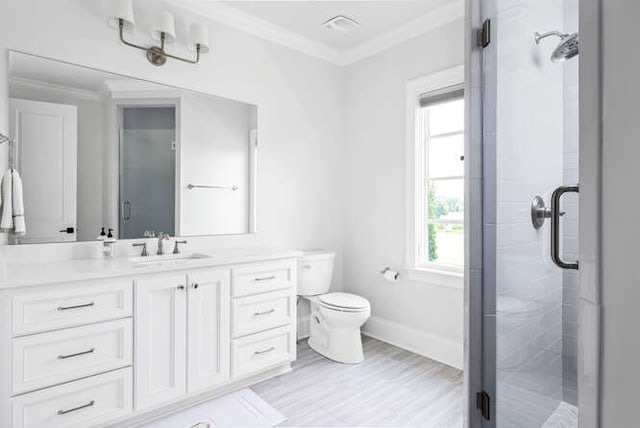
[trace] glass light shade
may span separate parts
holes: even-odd
[[[106,4],[108,9],[108,25],[114,28],[119,28],[119,19],[123,19],[124,29],[131,30],[135,25],[135,21],[133,7],[133,0],[108,0]]]
[[[165,32],[165,42],[170,43],[174,41],[176,36],[175,31],[175,25],[174,16],[170,13],[166,11],[162,11],[157,14],[155,19],[153,23],[153,29],[152,34],[153,38],[157,40],[161,40],[161,33]]]
[[[194,23],[190,25],[189,34],[188,48],[196,52],[198,43],[200,46],[200,52],[205,53],[209,52],[209,46],[210,44],[208,28],[204,25],[199,23]]]

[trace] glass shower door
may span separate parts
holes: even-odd
[[[485,0],[482,4],[484,18],[490,19],[492,41],[483,49],[484,217],[484,385],[490,397],[491,417],[486,426],[535,428],[558,425],[558,419],[571,427],[577,414],[576,403],[577,271],[572,269],[577,256],[577,222],[578,202],[577,191],[578,120],[577,111],[577,58],[572,59],[568,37],[577,31],[578,0],[560,2],[551,0]],[[556,31],[546,38],[536,40],[536,35]],[[563,262],[568,266],[560,267],[557,262]]]

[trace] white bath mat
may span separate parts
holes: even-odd
[[[240,427],[247,428],[254,427],[258,428],[273,427],[286,421],[288,419],[280,413],[251,390],[246,388],[241,390],[195,406],[162,419],[147,424],[143,428],[211,428]]]

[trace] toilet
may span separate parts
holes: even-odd
[[[298,258],[298,295],[309,300],[311,308],[309,346],[318,353],[330,359],[341,363],[354,364],[362,362],[364,358],[360,329],[370,316],[370,304],[367,299],[353,294],[338,292],[328,292],[331,286],[335,256],[335,252],[323,251],[308,251]]]

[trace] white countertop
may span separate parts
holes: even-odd
[[[205,258],[183,259],[178,263],[170,263],[159,265],[143,265],[128,257],[70,260],[42,263],[30,263],[6,264],[6,274],[0,284],[0,289],[10,289],[38,285],[126,276],[130,276],[205,267],[211,267],[297,257],[303,253],[301,251],[275,248],[256,247],[250,248],[218,249],[214,250],[196,251],[197,254],[209,256]]]

